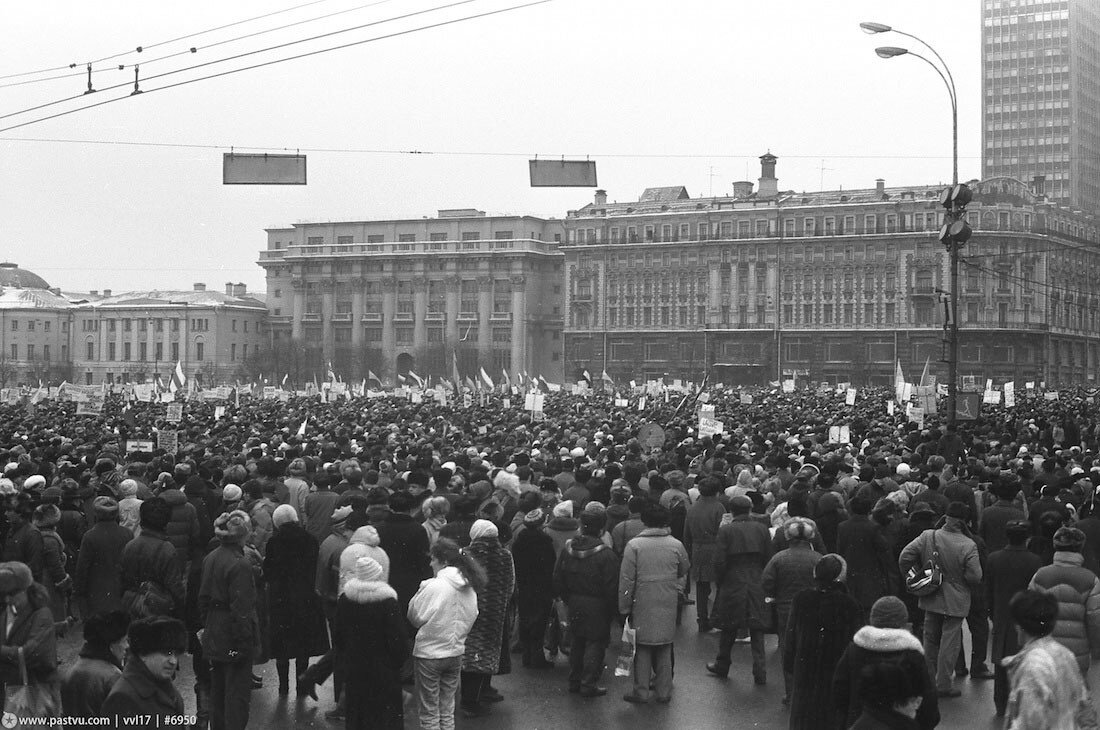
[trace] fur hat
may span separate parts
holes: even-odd
[[[811,521],[801,517],[795,517],[784,526],[784,534],[788,541],[795,540],[803,540],[808,542],[814,539],[816,532],[816,525]]]
[[[905,628],[909,620],[908,612],[904,603],[897,596],[888,595],[880,598],[872,605],[869,616],[869,622],[871,626],[879,628],[894,628],[898,629]]]
[[[154,497],[142,502],[139,509],[140,527],[161,532],[165,531],[171,519],[171,508],[162,497]]]
[[[33,576],[29,567],[24,563],[16,561],[0,563],[0,595],[9,595],[29,588],[33,583]]]
[[[24,490],[32,490],[46,486],[46,479],[43,475],[37,475],[28,476],[23,485]]]
[[[83,627],[83,638],[86,643],[99,647],[106,647],[124,638],[127,634],[130,618],[126,612],[120,611],[94,614],[86,620]]]
[[[161,616],[156,616],[138,620],[130,623],[128,631],[130,653],[140,657],[159,652],[184,652],[187,647],[187,633],[183,623],[177,619]]]
[[[553,507],[553,516],[556,517],[573,518],[573,502],[570,500],[564,500]]]
[[[347,520],[352,513],[352,508],[349,504],[345,506],[335,509],[331,516],[331,523],[333,527],[342,526]]]
[[[98,520],[110,519],[117,516],[119,512],[119,504],[114,498],[107,496],[101,496],[95,498],[93,502],[93,508],[94,514]]]
[[[1056,531],[1053,537],[1053,546],[1056,550],[1065,551],[1080,551],[1086,540],[1085,534],[1077,528],[1068,526],[1063,526]]]
[[[243,491],[240,486],[233,484],[227,484],[222,491],[222,499],[223,503],[229,503],[241,501],[243,497]]]
[[[299,523],[299,518],[297,512],[294,507],[288,504],[283,504],[275,508],[272,515],[272,521],[275,528],[279,527],[287,523]]]
[[[118,485],[118,494],[120,498],[133,498],[137,496],[139,490],[138,483],[133,479],[125,479]]]
[[[59,524],[61,515],[60,510],[55,504],[40,504],[34,511],[32,520],[34,525],[39,529],[56,527]]]
[[[847,575],[847,564],[845,559],[841,556],[833,552],[822,557],[815,566],[813,574],[816,581],[822,585],[826,585],[836,582],[845,582]]]
[[[961,502],[950,502],[946,510],[946,517],[964,520],[970,519],[970,510],[968,506]]]
[[[499,531],[495,524],[489,520],[481,519],[477,519],[470,528],[470,536],[471,540],[487,537],[493,538],[499,536]]]
[[[221,543],[243,543],[251,531],[251,524],[248,515],[239,509],[231,512],[222,514],[214,521],[214,533]]]

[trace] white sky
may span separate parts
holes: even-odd
[[[895,34],[868,36],[857,27],[862,19],[887,23],[930,41],[952,66],[960,97],[960,179],[980,175],[980,19],[978,2],[857,0],[555,0],[545,4],[131,98],[0,134],[0,258],[13,261],[65,289],[189,288],[194,281],[219,289],[230,279],[263,290],[263,271],[254,263],[266,240],[262,228],[308,221],[425,216],[441,208],[476,207],[491,213],[525,213],[557,217],[592,200],[591,189],[531,189],[527,177],[527,155],[592,157],[611,200],[634,200],[645,187],[683,184],[693,196],[729,193],[731,181],[759,177],[758,156],[769,149],[777,156],[780,189],[809,190],[869,187],[881,176],[891,185],[935,183],[950,180],[950,120],[946,90],[932,70],[916,58],[878,59],[872,50],[879,45],[919,46]],[[0,12],[0,76],[82,62],[300,4],[308,0],[163,3],[143,0],[5,3]],[[96,66],[145,60],[144,76],[434,6],[432,0],[394,0],[293,28],[207,49],[209,43],[362,5],[368,0],[324,0],[309,7],[158,47]],[[14,138],[267,147],[498,153],[417,155],[308,152],[309,184],[304,187],[222,186],[221,150],[18,141]],[[475,0],[465,5],[143,83],[145,89],[200,75],[516,4],[523,0]],[[79,77],[0,89],[0,116],[81,93],[86,81]],[[129,93],[105,87],[134,80],[132,68],[95,74],[96,95],[0,120],[0,128]],[[200,52],[153,63],[154,58],[195,45]]]

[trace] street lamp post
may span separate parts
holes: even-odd
[[[947,324],[949,352],[948,357],[948,381],[947,423],[952,429],[956,423],[959,343],[957,310],[958,288],[959,249],[970,235],[964,220],[960,226],[962,210],[969,201],[969,190],[960,189],[958,178],[958,121],[957,94],[951,71],[938,52],[926,42],[913,35],[880,23],[862,22],[859,27],[869,34],[892,32],[911,38],[927,48],[938,61],[939,65],[928,58],[905,48],[889,46],[876,48],[875,52],[880,58],[889,59],[904,55],[915,56],[933,68],[944,83],[949,95],[952,126],[952,188],[944,195],[943,204],[949,211],[948,218],[940,237],[948,251],[950,259],[950,312]]]

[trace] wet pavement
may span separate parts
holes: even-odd
[[[622,695],[630,691],[631,679],[610,676],[617,650],[616,642],[609,649],[607,659],[610,666],[602,683],[609,691],[606,697],[587,699],[567,692],[567,670],[565,657],[559,657],[553,669],[533,670],[519,667],[518,655],[513,655],[516,665],[510,675],[494,677],[492,684],[506,697],[504,701],[493,705],[491,716],[466,720],[459,711],[456,726],[465,730],[597,728],[627,728],[635,730],[654,728],[788,728],[789,714],[782,705],[783,683],[775,636],[767,637],[768,684],[759,687],[753,683],[748,643],[736,644],[729,678],[724,680],[708,675],[704,665],[715,657],[719,633],[700,634],[695,631],[693,608],[687,608],[675,644],[676,665],[672,703],[635,705],[622,701]],[[274,661],[255,668],[264,680],[264,687],[252,693],[250,728],[277,730],[293,728],[341,728],[343,723],[329,722],[323,713],[333,707],[331,682],[318,688],[319,702],[295,698],[293,678],[290,697],[279,697]],[[993,681],[955,680],[963,696],[941,701],[942,720],[939,727],[984,730],[1003,726],[994,715],[992,697]],[[193,676],[188,656],[176,684],[183,695],[188,714],[194,712]],[[78,649],[79,626],[61,645],[62,661],[71,660]],[[406,705],[406,728],[417,728],[414,702]],[[1090,684],[1095,697],[1100,686],[1099,672],[1090,672]]]

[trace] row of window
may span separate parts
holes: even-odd
[[[163,332],[167,326],[171,332],[180,332],[181,318],[119,318],[115,319],[81,319],[81,332],[98,332],[104,326],[107,332],[114,333],[120,330],[124,332],[146,332],[151,328],[158,332]],[[210,318],[189,318],[188,323],[190,331],[201,332],[210,330]],[[231,332],[238,332],[238,320],[231,319]],[[242,320],[243,332],[249,332],[249,320]],[[262,323],[256,321],[254,330],[259,333],[262,329]],[[18,320],[12,320],[12,330],[18,330]],[[27,330],[34,330],[34,321],[28,321]],[[68,331],[68,322],[62,322],[62,331]],[[45,331],[50,331],[50,324],[47,320],[44,324]]]
[[[137,342],[136,354],[132,343],[124,341],[120,352],[116,342],[107,342],[106,347],[106,361],[113,361],[120,360],[125,362],[135,360],[144,362],[165,360],[164,354],[165,350],[163,342],[154,342],[150,354],[149,342]],[[180,349],[179,342],[170,342],[168,361],[176,361],[180,359]],[[200,341],[194,343],[195,360],[202,362],[205,358],[205,343]],[[91,341],[85,343],[87,361],[95,359],[95,342]],[[235,361],[237,353],[237,343],[230,343],[230,360]],[[242,358],[248,358],[249,344],[243,344],[241,350]],[[33,345],[28,345],[29,350],[33,353]],[[17,346],[12,344],[13,352]]]
[[[482,231],[465,231],[460,234],[460,241],[473,241],[488,240]],[[492,240],[514,240],[515,236],[512,230],[493,231]],[[447,242],[452,240],[447,232],[431,232],[428,239],[432,242]],[[339,246],[351,245],[357,242],[353,235],[337,235],[335,243]],[[397,241],[403,243],[412,243],[421,240],[416,233],[404,233],[397,236]],[[306,245],[313,247],[325,245],[325,236],[307,236]],[[387,240],[385,234],[368,234],[366,243],[371,244],[385,243]],[[538,232],[530,231],[529,238],[533,240],[541,240]],[[273,245],[275,250],[284,249],[284,243],[276,240]],[[285,242],[288,246],[293,242]]]
[[[33,344],[27,344],[23,348],[26,360],[31,361],[40,359],[44,362],[50,362],[52,354],[50,345],[42,345],[40,350]],[[20,345],[14,343],[10,345],[10,359],[15,360],[20,360]],[[65,362],[68,358],[68,347],[65,345],[61,345],[61,360]]]
[[[25,329],[29,332],[36,331],[37,320],[31,319],[25,321]],[[42,329],[45,332],[51,332],[52,321],[48,320],[41,321]],[[19,331],[21,326],[20,324],[21,320],[15,319],[11,319],[11,331]],[[68,332],[68,321],[61,321],[61,332]]]

